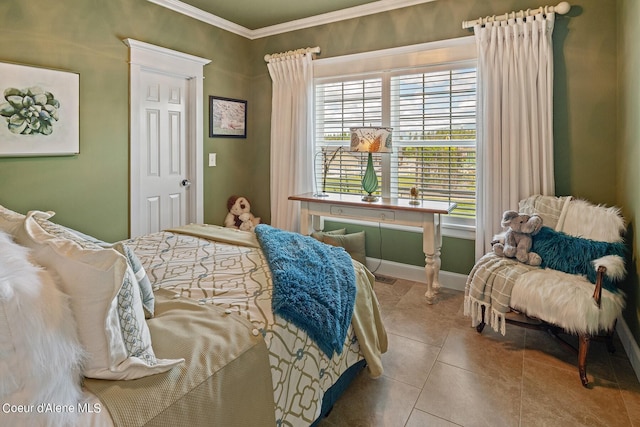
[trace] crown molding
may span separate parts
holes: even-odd
[[[177,0],[146,0],[152,3],[159,5],[189,17],[196,19],[211,25],[247,38],[251,39],[253,31],[217,16]]]
[[[178,0],[146,0],[148,1],[222,29],[239,35],[252,40],[297,30],[383,12],[424,3],[432,2],[436,0],[381,0],[366,4],[335,11],[271,26],[251,30],[207,12],[184,3]]]

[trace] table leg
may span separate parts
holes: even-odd
[[[438,293],[441,286],[439,282],[439,274],[441,261],[440,258],[440,251],[437,251],[433,254],[426,254],[425,261],[425,268],[427,279],[427,284],[428,288],[425,294],[428,303],[431,304],[434,302],[435,298]]]
[[[320,231],[324,230],[324,218],[318,215],[311,215],[311,217],[312,227],[314,231]]]
[[[427,289],[425,296],[429,304],[433,304],[440,287],[439,279],[439,275],[441,263],[440,255],[442,242],[440,230],[440,214],[425,214],[423,225],[423,250],[425,254],[425,269],[427,281]]]
[[[310,233],[309,232],[309,219],[310,215],[309,214],[308,203],[306,202],[301,202],[300,209],[300,233],[305,235]]]
[[[310,213],[309,206],[308,202],[302,201],[300,207],[300,233],[305,235],[309,235],[312,231],[319,231],[323,230],[324,226],[324,222],[322,217],[318,215],[314,215]]]

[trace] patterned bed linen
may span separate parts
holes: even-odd
[[[305,333],[271,311],[271,274],[263,253],[259,248],[233,245],[165,231],[139,237],[125,242],[139,256],[154,287],[171,290],[181,296],[197,300],[202,304],[212,304],[224,308],[233,314],[243,316],[255,325],[257,333],[261,333],[265,340],[269,353],[274,393],[276,426],[308,426],[319,417],[323,395],[350,366],[363,359],[352,326],[349,327],[342,354],[335,354],[330,360]]]

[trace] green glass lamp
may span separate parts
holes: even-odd
[[[368,152],[367,166],[362,181],[362,187],[367,194],[362,197],[362,201],[373,202],[378,200],[377,196],[372,195],[378,187],[378,180],[373,166],[372,153],[378,152],[383,153],[390,153],[392,150],[392,128],[384,127],[356,127],[350,128],[351,136],[350,152]]]

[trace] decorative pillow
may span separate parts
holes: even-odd
[[[140,293],[143,308],[147,319],[152,318],[154,314],[155,304],[155,297],[151,283],[138,257],[130,247],[123,243],[119,242],[111,246],[116,250],[125,256],[130,267],[134,274],[135,282]]]
[[[56,288],[52,277],[48,272],[31,264],[28,259],[28,249],[14,243],[6,233],[0,231],[0,401],[6,405],[23,405],[27,409],[39,404],[63,405],[75,409],[83,397],[80,384],[84,353],[78,338],[75,320],[69,306],[68,298]],[[75,425],[76,411],[50,411],[44,413],[35,409],[27,412],[5,411],[0,416],[2,425],[46,426],[64,426]]]
[[[4,231],[10,235],[13,236],[22,223],[25,217],[25,215],[15,212],[0,205],[0,231]]]
[[[346,233],[346,229],[342,228],[344,229],[338,229],[330,231],[315,231],[311,233],[311,237],[312,237],[319,241],[324,242],[324,236],[329,235],[345,235]]]
[[[53,236],[45,231],[34,218],[37,212],[30,212],[24,220],[24,224],[16,236],[18,242],[32,249],[36,262],[53,272],[58,287],[70,297],[72,310],[77,321],[80,340],[89,355],[83,372],[86,377],[108,379],[133,379],[167,371],[184,360],[157,360],[151,345],[151,338],[145,320],[139,292],[134,292],[135,277],[124,256],[111,248],[90,249],[84,248],[74,241]]]
[[[111,245],[99,240],[53,222],[48,220],[56,214],[52,211],[42,212],[44,211],[32,211],[28,213],[38,224],[45,231],[52,236],[66,240],[70,240],[77,244],[84,249],[102,249]]]
[[[615,255],[625,258],[626,248],[622,242],[604,242],[571,236],[562,232],[555,231],[548,227],[543,227],[533,238],[532,252],[538,253],[542,259],[541,267],[555,269],[566,273],[583,275],[587,277],[590,282],[595,283],[597,273],[591,262],[604,256]],[[613,292],[618,291],[610,278],[605,277],[603,284],[605,288]]]
[[[98,250],[112,247],[125,256],[128,264],[133,270],[142,301],[145,314],[145,318],[152,318],[154,313],[155,299],[153,292],[152,286],[144,269],[139,259],[132,250],[122,243],[111,244],[80,232],[49,221],[56,213],[51,211],[45,212],[37,211],[33,211],[33,219],[48,233],[56,237],[73,241],[84,249],[96,249]]]
[[[365,239],[365,232],[362,231],[345,235],[340,235],[326,234],[324,237],[324,243],[334,246],[342,247],[350,254],[352,258],[366,266]]]

